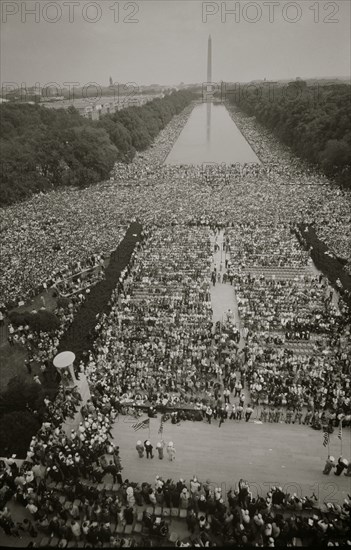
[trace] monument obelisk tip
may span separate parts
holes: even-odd
[[[208,42],[208,46],[207,65],[207,83],[210,83],[212,80],[212,46],[211,35],[209,35]]]

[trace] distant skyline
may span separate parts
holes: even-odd
[[[333,2],[301,0],[297,2],[281,2],[271,12],[273,2],[256,1],[200,2],[196,0],[144,0],[133,2],[106,0],[75,2],[40,2],[36,23],[33,14],[25,14],[25,9],[33,9],[35,1],[2,2],[1,37],[1,83],[10,82],[31,86],[38,82],[42,86],[52,81],[63,87],[65,83],[77,83],[81,86],[93,81],[102,86],[108,86],[110,74],[114,82],[133,82],[137,85],[149,85],[155,83],[171,86],[206,81],[208,35],[212,36],[212,81],[249,81],[258,79],[279,80],[300,78],[345,77],[350,76],[350,4],[349,0]],[[95,17],[101,19],[94,23],[86,21]],[[236,15],[227,11],[236,9]],[[291,22],[295,18],[300,21]]]

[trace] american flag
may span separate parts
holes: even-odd
[[[338,437],[341,441],[342,439],[342,421],[341,419],[339,425]]]
[[[143,429],[148,428],[150,423],[150,419],[148,418],[144,420],[136,423],[132,425],[132,429],[133,428],[135,432],[139,430],[139,429]]]
[[[324,436],[323,445],[325,448],[328,445],[329,441],[330,435],[327,429],[328,428],[325,428],[323,436]]]

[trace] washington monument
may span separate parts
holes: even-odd
[[[207,143],[210,143],[211,137],[211,104],[213,91],[212,88],[212,44],[211,35],[209,35],[208,42],[207,70],[206,101],[207,99]]]
[[[209,35],[208,42],[208,47],[207,66],[207,83],[211,83],[212,81],[212,44],[211,35]]]

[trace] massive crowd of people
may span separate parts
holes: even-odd
[[[111,215],[106,217],[104,203],[99,201],[99,193],[91,206],[82,199],[81,193],[71,190],[51,194],[34,196],[30,206],[26,203],[4,209],[2,217],[2,258],[0,282],[1,287],[2,303],[8,309],[33,297],[59,280],[64,279],[88,266],[92,266],[92,261],[104,255],[109,255],[118,245],[125,233],[125,227],[121,218]]]
[[[167,229],[155,229],[145,245],[136,258],[136,263],[125,283],[129,287],[126,296],[119,305],[119,296],[115,294],[110,315],[104,315],[98,325],[95,346],[94,360],[86,368],[91,385],[106,394],[105,388],[110,387],[107,399],[114,400],[124,396],[131,400],[152,402],[166,394],[174,401],[196,393],[199,389],[205,390],[205,379],[199,379],[199,370],[206,372],[215,372],[215,352],[211,350],[211,337],[212,315],[209,291],[211,257],[210,242],[206,230],[175,226],[171,232]]]
[[[28,297],[56,271],[78,261],[84,262],[91,254],[108,254],[115,249],[123,234],[120,229],[133,217],[138,217],[143,224],[204,223],[225,225],[250,219],[269,227],[272,220],[282,220],[285,224],[301,221],[314,224],[319,236],[326,241],[332,252],[349,261],[351,255],[348,235],[351,231],[350,210],[350,199],[346,192],[333,187],[326,178],[309,170],[266,132],[257,128],[251,119],[235,112],[236,122],[262,161],[262,165],[228,166],[211,164],[200,166],[173,166],[162,163],[191,112],[187,107],[186,112],[176,117],[157,137],[153,147],[141,154],[129,165],[117,165],[112,181],[82,190],[66,189],[44,195],[36,195],[29,201],[4,209],[2,219],[2,243],[1,292],[4,304]]]
[[[301,510],[305,503],[274,488],[266,498],[253,498],[244,483],[226,496],[206,488],[206,483],[185,485],[157,479],[154,487],[122,480],[119,449],[112,441],[111,428],[116,416],[128,405],[171,406],[196,411],[199,421],[248,419],[259,406],[261,422],[293,421],[321,428],[324,423],[350,425],[350,332],[348,308],[341,298],[336,302],[326,279],[308,273],[308,253],[302,250],[291,229],[299,221],[314,223],[318,233],[339,256],[350,258],[345,232],[351,227],[344,205],[351,202],[344,192],[334,189],[323,177],[304,168],[272,139],[258,131],[252,120],[235,113],[235,120],[262,160],[263,165],[178,167],[162,164],[189,115],[190,108],[172,121],[146,153],[138,154],[132,165],[118,165],[112,181],[84,190],[64,190],[34,197],[29,201],[3,211],[3,261],[1,269],[1,286],[5,306],[30,298],[44,285],[54,285],[57,280],[101,263],[123,238],[127,222],[136,218],[143,224],[145,238],[122,285],[122,295],[116,290],[111,297],[110,312],[101,314],[97,320],[94,345],[81,368],[86,372],[93,398],[82,408],[83,419],[77,431],[67,435],[61,428],[66,416],[75,416],[80,397],[61,388],[55,403],[47,402],[47,416],[39,433],[33,438],[26,461],[19,472],[11,460],[1,465],[2,509],[0,523],[6,533],[16,535],[40,531],[65,542],[82,540],[90,545],[124,546],[125,537],[115,538],[111,524],[134,525],[137,513],[136,504],[186,508],[189,533],[197,532],[203,546],[223,542],[242,544],[292,544],[295,536],[318,542],[336,541],[350,536],[347,525],[351,503],[307,518],[286,519],[281,510]],[[51,338],[43,332],[36,342],[27,327],[20,327],[16,336],[43,365],[54,357],[59,339],[86,295],[76,293],[67,306],[58,309],[63,329]],[[213,328],[210,290],[218,280],[231,282],[236,293],[242,326],[236,326],[229,313],[226,321]],[[28,509],[34,520],[17,526],[5,505],[11,494]],[[224,228],[223,265],[218,273],[212,266],[213,244],[220,228]],[[80,482],[101,483],[107,473],[112,475],[112,491],[105,492]],[[277,270],[264,275],[249,271],[253,268]],[[302,344],[294,352],[286,344],[287,340]],[[150,518],[143,518],[145,526],[152,532]],[[250,403],[246,402],[243,388],[250,391]],[[285,270],[296,270],[291,280]],[[328,216],[328,230],[322,227]],[[310,347],[301,346],[307,339]]]
[[[170,231],[160,228],[153,231],[136,257],[134,266],[125,282],[125,297],[120,300],[118,294],[114,295],[110,315],[103,314],[96,328],[95,348],[86,369],[91,386],[112,405],[130,403],[135,405],[150,404],[175,404],[192,405],[195,410],[201,410],[205,399],[214,410],[218,408],[216,384],[223,372],[227,383],[230,370],[236,376],[261,379],[261,390],[254,392],[255,403],[277,406],[286,405],[299,409],[306,405],[318,410],[329,409],[332,414],[350,415],[350,400],[347,395],[350,385],[348,343],[349,326],[345,322],[346,317],[329,302],[330,291],[324,279],[305,274],[299,281],[281,281],[236,274],[234,280],[240,315],[245,331],[246,348],[238,354],[237,328],[228,321],[222,326],[219,333],[212,338],[212,311],[210,299],[211,263],[211,231],[207,228],[182,227],[176,226]],[[313,354],[288,351],[284,346],[288,323],[308,332],[314,339]],[[281,334],[279,345],[267,345],[267,334]]]
[[[240,317],[246,331],[247,359],[247,374],[254,402],[278,407],[284,405],[300,413],[303,406],[308,406],[312,414],[317,412],[319,428],[321,426],[320,417],[326,409],[335,419],[342,414],[350,416],[350,400],[348,396],[350,387],[350,329],[348,308],[341,298],[336,304],[332,288],[321,274],[313,274],[307,266],[307,256],[300,252],[289,232],[279,227],[271,228],[270,232],[262,231],[268,244],[264,250],[255,224],[242,224],[226,231],[226,246],[230,251],[230,270],[233,275],[233,283],[236,293]],[[275,261],[278,239],[281,262]],[[288,279],[285,267],[296,268]],[[252,265],[263,271],[249,271]],[[285,344],[296,342],[295,348]],[[258,248],[261,254],[255,254]]]

